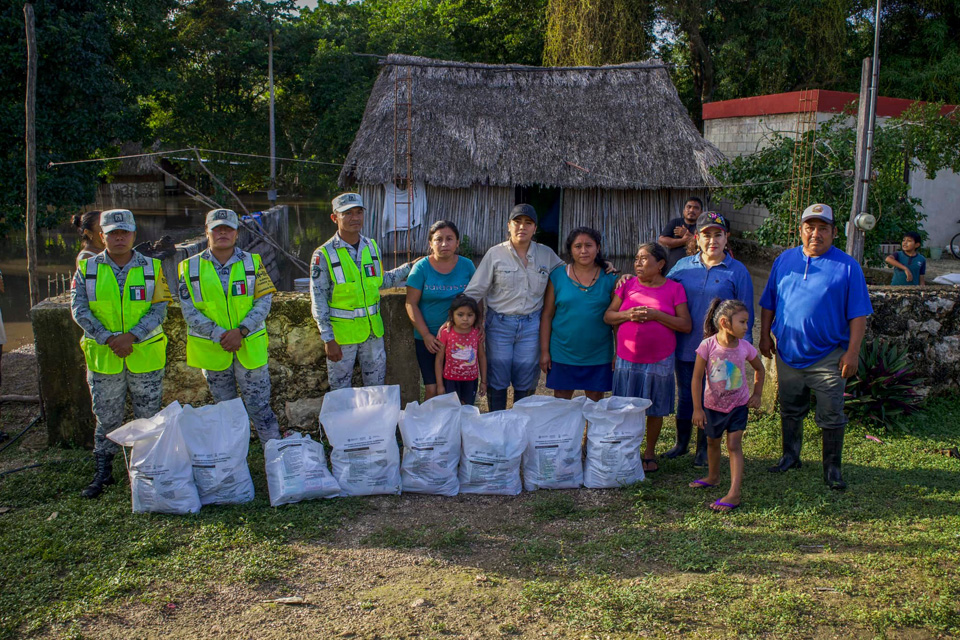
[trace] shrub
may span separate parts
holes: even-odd
[[[920,411],[922,398],[916,390],[923,382],[914,364],[909,361],[907,347],[899,347],[885,340],[875,340],[862,343],[857,374],[847,384],[845,405],[849,417],[866,425],[885,430],[900,430],[897,418]]]

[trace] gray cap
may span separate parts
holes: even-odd
[[[831,224],[835,224],[832,209],[829,205],[823,204],[813,204],[804,210],[801,217],[801,223],[810,219],[819,219]]]
[[[535,224],[538,224],[538,217],[535,208],[529,204],[518,204],[510,211],[509,220],[511,221],[521,216],[526,216],[532,219]]]
[[[133,213],[125,209],[110,209],[112,210],[103,211],[100,216],[100,224],[102,233],[106,234],[116,230],[123,230],[132,232],[136,231],[136,225]]]
[[[214,209],[207,213],[205,221],[206,228],[208,231],[222,225],[226,225],[236,230],[239,226],[239,222],[237,214],[233,210],[227,209]]]
[[[364,208],[364,204],[360,195],[356,193],[344,193],[339,195],[332,200],[332,205],[334,213],[341,213],[355,207]]]

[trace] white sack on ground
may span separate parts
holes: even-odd
[[[652,404],[650,400],[639,398],[630,398],[613,396],[594,402],[585,402],[583,413],[587,421],[587,450],[584,474],[584,486],[591,488],[613,488],[627,485],[644,480],[640,449],[645,431],[645,412]]]
[[[458,469],[461,445],[460,432],[460,416],[461,406],[457,393],[450,393],[424,401],[422,405],[415,401],[408,404],[401,414],[399,425],[404,446],[401,467],[402,491],[452,496],[459,492]]]
[[[517,411],[499,411],[483,414],[474,406],[463,406],[461,412],[461,436],[462,450],[459,471],[460,493],[467,493],[501,495],[516,495],[521,492],[520,467],[521,459],[526,443],[526,428],[529,417]]]
[[[271,506],[277,506],[313,499],[337,497],[340,493],[339,486],[327,467],[323,444],[313,440],[309,436],[295,433],[285,438],[269,440],[264,447],[266,475]]]
[[[583,482],[582,443],[585,424],[582,409],[586,398],[582,396],[572,400],[537,395],[524,398],[514,403],[513,410],[528,416],[526,446],[522,457],[523,485],[525,490],[578,488]]]
[[[400,387],[395,385],[340,389],[328,392],[323,398],[319,420],[332,447],[331,458],[333,474],[341,489],[341,495],[350,496],[385,494],[399,494],[401,489],[399,448],[395,437],[400,413]]]
[[[108,438],[124,447],[132,447],[129,457],[128,473],[131,487],[133,513],[154,512],[172,514],[183,514],[200,512],[201,504],[193,478],[190,459],[178,422],[182,409],[178,402],[173,402],[151,418],[134,420],[108,434]]]
[[[250,436],[250,421],[241,398],[197,408],[188,405],[184,407],[180,419],[181,428],[192,462],[193,476],[203,505],[220,504],[237,504],[251,501],[254,497],[254,488],[247,461]]]

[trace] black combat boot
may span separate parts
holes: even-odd
[[[536,389],[528,390],[517,390],[515,387],[513,400],[515,405],[517,401],[530,396],[535,395]]]
[[[499,390],[501,389],[488,388],[487,393],[489,411],[498,411],[506,409],[507,397],[507,389]]]
[[[98,453],[94,454],[96,463],[96,472],[93,481],[81,492],[81,496],[87,498],[98,498],[103,492],[106,487],[115,483],[112,473],[113,460],[115,454],[109,453]]]
[[[704,430],[697,428],[697,440],[696,451],[693,463],[696,468],[704,468],[708,467],[707,446],[707,439]]]
[[[845,491],[847,486],[842,477],[841,466],[842,452],[845,428],[842,426],[838,428],[822,429],[823,480],[832,490]]]
[[[671,459],[684,455],[688,452],[689,443],[691,438],[693,426],[691,420],[676,419],[676,445],[664,454],[666,458]]]
[[[801,465],[800,455],[802,446],[803,427],[803,423],[802,419],[793,419],[781,418],[782,442],[783,455],[777,464],[768,468],[768,472],[775,473],[781,473],[793,468],[800,469]]]

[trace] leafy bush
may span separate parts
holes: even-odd
[[[885,430],[900,430],[897,418],[918,412],[921,407],[922,398],[916,390],[923,383],[914,364],[909,361],[907,348],[897,346],[885,340],[876,340],[870,342],[864,341],[861,347],[857,374],[847,384],[845,405],[849,417],[866,425]]]

